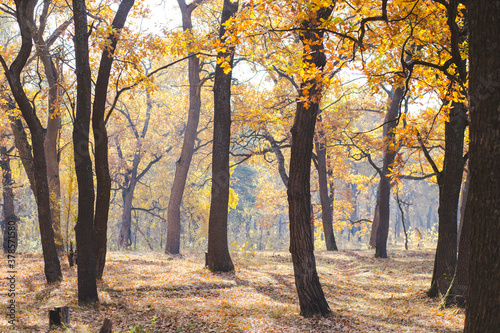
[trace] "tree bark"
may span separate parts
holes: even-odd
[[[45,267],[44,269],[46,278],[49,283],[60,281],[62,277],[60,265],[54,241],[54,231],[52,227],[49,187],[47,180],[47,170],[44,146],[45,136],[44,130],[39,119],[36,115],[29,100],[24,92],[21,80],[21,73],[30,55],[33,46],[31,24],[33,20],[34,6],[37,1],[31,0],[18,0],[16,3],[16,9],[17,21],[20,29],[22,40],[21,47],[17,56],[9,68],[4,59],[0,57],[1,62],[13,95],[30,131],[33,150],[33,155],[34,177],[36,179],[35,196],[37,199],[38,216]]]
[[[315,145],[317,160],[316,166],[318,174],[319,191],[322,210],[322,218],[323,230],[325,238],[325,243],[327,251],[338,251],[333,230],[333,206],[330,199],[328,185],[329,184],[328,179],[327,164],[326,137],[323,129],[321,127],[317,133],[317,138]],[[321,114],[317,119],[321,123]],[[333,195],[333,188],[330,188],[330,191]]]
[[[78,281],[78,302],[81,304],[98,302],[95,268],[94,245],[94,188],[92,164],[89,148],[89,135],[91,112],[91,85],[92,81],[89,60],[89,52],[87,22],[87,12],[85,0],[73,0],[74,27],[75,25],[74,42],[76,51],[77,100],[73,134],[74,157],[78,188],[78,215],[75,229],[78,254],[78,267],[77,271]]]
[[[115,52],[119,37],[120,31],[124,26],[129,12],[134,4],[135,0],[123,0],[120,4],[112,23],[112,32],[108,35],[107,40],[109,47],[104,49],[101,57],[98,75],[95,88],[95,94],[93,106],[92,125],[94,135],[95,153],[95,167],[97,186],[94,227],[94,249],[96,278],[101,280],[104,271],[107,248],[107,231],[110,199],[111,183],[111,179],[109,170],[108,151],[108,138],[105,120],[105,109],[109,79]]]
[[[471,225],[470,257],[468,289],[468,297],[466,306],[465,333],[486,332],[497,332],[500,325],[500,250],[499,242],[500,236],[500,106],[500,44],[497,39],[500,34],[500,7],[497,1],[476,0],[467,2],[469,18],[469,67],[470,129],[469,170],[471,174],[471,181],[466,210],[465,223]]]
[[[290,228],[290,250],[292,257],[296,287],[299,299],[301,315],[306,316],[317,314],[325,315],[331,312],[323,292],[316,269],[311,231],[311,207],[310,180],[311,162],[316,120],[319,110],[319,104],[322,93],[322,83],[315,78],[311,78],[301,83],[299,93],[294,122],[291,132],[291,155],[288,188],[288,193]],[[312,17],[301,24],[300,39],[304,45],[303,58],[304,63],[321,71],[326,64],[326,57],[324,53],[323,38],[324,32],[317,30],[322,20],[327,20],[333,11],[333,5],[319,9],[316,13],[311,13]],[[306,44],[311,51],[305,51]]]
[[[462,181],[465,162],[463,155],[465,130],[468,124],[467,118],[466,107],[460,103],[453,103],[449,116],[449,120],[445,125],[445,150],[443,170],[438,174],[439,198],[439,204],[438,213],[439,217],[438,232],[438,241],[437,245],[431,286],[427,293],[431,297],[435,297],[440,294],[445,295],[449,287],[454,274],[457,260],[457,229],[458,205]]]
[[[180,250],[180,234],[181,230],[180,217],[180,208],[187,178],[194,150],[194,145],[196,139],[201,107],[201,94],[200,65],[199,58],[190,52],[191,56],[188,61],[189,95],[189,105],[188,118],[186,126],[180,158],[176,163],[176,170],[170,195],[167,213],[167,236],[165,253],[178,254]],[[191,15],[193,11],[202,1],[196,1],[186,6],[185,0],[177,0],[182,13],[183,30],[188,31],[192,30],[192,26]]]
[[[209,218],[208,247],[206,262],[209,269],[214,272],[224,272],[233,271],[234,267],[228,250],[227,229],[229,190],[230,183],[229,162],[229,155],[231,131],[231,88],[232,70],[227,75],[219,62],[215,69],[214,94],[214,129],[213,140],[211,201]],[[224,23],[230,19],[238,10],[238,1],[224,0],[219,35],[223,44],[226,40],[225,35],[226,29]],[[217,59],[229,58],[229,64],[232,68],[234,56],[234,46],[227,45],[225,52],[218,51]]]

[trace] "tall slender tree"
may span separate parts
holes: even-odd
[[[235,48],[231,45],[226,45],[219,50],[217,57],[217,64],[215,72],[214,91],[214,127],[212,161],[212,182],[208,237],[208,247],[206,263],[210,271],[233,271],[234,267],[229,253],[227,236],[229,189],[230,184],[229,161],[229,155],[231,131],[231,91],[232,69]],[[225,23],[238,11],[238,1],[224,0],[221,18],[221,24],[219,34],[222,44],[226,42],[226,28]]]
[[[78,300],[80,304],[98,302],[98,297],[95,270],[94,245],[94,201],[95,197],[92,164],[89,148],[89,136],[91,113],[91,90],[92,80],[89,62],[89,53],[87,11],[85,0],[73,0],[74,28],[75,28],[74,39],[76,61],[77,95],[76,112],[74,120],[73,139],[75,169],[78,187],[78,215],[75,229],[76,241],[78,249]]]
[[[201,67],[199,58],[192,51],[188,54],[191,55],[188,61],[189,97],[189,103],[188,118],[180,157],[176,163],[176,169],[169,200],[167,215],[167,236],[165,253],[178,254],[180,250],[180,235],[181,231],[180,218],[180,210],[187,177],[194,151],[194,147],[196,139],[201,107],[201,90],[202,82],[200,78]],[[182,15],[183,30],[187,32],[193,30],[192,19],[192,12],[205,0],[196,0],[188,4],[183,0],[178,0]]]
[[[108,151],[108,138],[105,119],[105,108],[110,74],[118,41],[120,31],[124,26],[129,12],[134,4],[135,0],[122,0],[116,13],[111,26],[111,31],[107,37],[108,47],[104,49],[101,57],[98,75],[96,82],[92,118],[92,126],[94,135],[95,153],[95,167],[97,186],[94,227],[94,249],[96,273],[96,278],[101,279],[104,271],[107,248],[107,232],[109,209],[111,185],[111,180],[109,172]]]

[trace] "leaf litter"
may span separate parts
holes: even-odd
[[[60,284],[49,285],[44,282],[42,254],[17,254],[16,311],[16,326],[9,325],[4,314],[0,319],[0,332],[48,332],[48,310],[56,306],[65,305],[70,307],[70,326],[52,331],[79,332],[98,332],[104,319],[109,318],[113,324],[113,332],[370,332],[460,332],[463,328],[464,310],[454,307],[438,311],[439,299],[429,299],[425,293],[431,278],[433,262],[433,252],[429,250],[404,251],[392,250],[390,259],[375,259],[371,250],[348,250],[335,252],[316,252],[316,258],[319,277],[332,312],[331,316],[306,318],[300,316],[290,254],[285,252],[232,253],[236,269],[234,273],[214,274],[203,268],[204,254],[200,252],[185,254],[181,256],[168,256],[162,253],[109,252],[103,280],[98,282],[99,304],[92,306],[79,306],[77,300],[77,276],[75,267],[71,268],[62,260],[64,279]],[[4,277],[0,282],[0,298],[7,301],[8,281]],[[2,276],[7,277],[7,259],[3,254],[0,270]],[[3,300],[2,308],[6,314],[7,304]]]

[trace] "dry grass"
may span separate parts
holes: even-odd
[[[112,319],[114,332],[372,332],[459,332],[463,326],[464,312],[456,308],[437,310],[438,300],[429,300],[423,292],[430,282],[433,255],[431,251],[412,251],[392,250],[390,259],[378,260],[373,258],[373,251],[359,250],[333,253],[317,252],[317,262],[320,278],[332,312],[331,317],[304,318],[298,315],[299,309],[294,284],[291,260],[288,253],[232,254],[237,268],[235,274],[213,274],[203,268],[203,254],[191,253],[181,257],[168,257],[160,253],[109,253],[104,280],[98,284],[100,303],[96,306],[77,306],[77,293],[76,270],[63,263],[64,281],[58,285],[48,285],[44,283],[42,259],[40,254],[17,254],[17,325],[8,325],[4,313],[0,318],[0,332],[48,332],[48,309],[58,305],[68,305],[71,309],[69,332],[97,332],[104,318]],[[0,292],[2,300],[7,300],[7,279],[1,279]],[[0,270],[1,276],[7,276],[7,262],[3,254]],[[2,302],[2,311],[6,313],[6,301]]]

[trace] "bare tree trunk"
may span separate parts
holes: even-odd
[[[98,297],[95,272],[94,241],[94,188],[92,164],[89,148],[89,135],[91,111],[91,72],[89,62],[89,55],[87,15],[85,0],[73,0],[73,9],[75,30],[74,41],[76,52],[77,98],[76,113],[74,121],[73,138],[75,168],[78,186],[78,216],[75,228],[78,256],[78,302],[81,304],[98,302]]]
[[[131,215],[132,207],[133,195],[135,188],[136,181],[130,181],[130,183],[127,187],[122,190],[123,204],[122,215],[122,219],[119,237],[119,246],[122,248],[127,248],[132,245],[131,230],[131,222],[132,220]]]
[[[107,40],[109,47],[104,49],[101,57],[98,75],[96,82],[92,119],[92,124],[94,136],[95,152],[95,169],[97,186],[94,227],[94,248],[96,279],[102,279],[105,264],[107,248],[107,231],[110,199],[111,183],[111,179],[109,170],[108,151],[108,138],[105,120],[105,108],[109,78],[120,31],[124,26],[129,12],[134,4],[135,0],[123,0],[120,4],[112,23],[113,31],[108,35]]]
[[[227,75],[219,62],[216,67],[214,86],[214,128],[212,162],[212,179],[211,200],[209,220],[208,243],[208,248],[206,260],[206,264],[211,271],[216,272],[220,271],[225,272],[235,270],[229,253],[227,235],[227,227],[229,191],[230,182],[229,163],[229,155],[231,131],[231,89],[232,69]],[[224,23],[232,17],[238,11],[238,2],[233,2],[230,0],[224,0],[219,37],[225,42],[225,36],[226,29]],[[217,59],[225,58],[229,58],[229,65],[233,67],[234,51],[234,46],[227,46],[225,52],[218,52]]]
[[[191,51],[188,66],[189,88],[189,105],[188,118],[180,157],[176,164],[176,170],[169,200],[167,216],[167,236],[165,253],[178,254],[180,250],[180,234],[181,230],[180,217],[180,210],[187,177],[194,151],[194,146],[197,135],[197,131],[201,107],[201,96],[200,63],[198,58]],[[179,5],[182,13],[183,30],[188,31],[192,29],[191,15],[193,11],[202,1],[195,1],[188,5],[182,0],[178,0]]]
[[[301,315],[306,316],[317,314],[325,315],[331,312],[323,292],[316,269],[312,238],[311,221],[310,171],[316,120],[319,110],[319,104],[322,93],[322,83],[313,78],[301,83],[294,122],[292,129],[290,169],[288,188],[289,216],[290,220],[290,250],[292,257],[296,287],[299,299]],[[326,64],[326,58],[323,46],[323,32],[317,29],[321,21],[329,18],[333,10],[333,6],[317,10],[314,18],[302,22],[299,36],[302,43],[309,48],[310,52],[304,50],[303,62],[321,71]]]
[[[443,170],[438,174],[439,196],[439,205],[438,212],[439,216],[438,237],[432,281],[428,294],[431,298],[440,295],[445,295],[449,287],[455,271],[455,267],[457,260],[457,217],[458,205],[465,161],[463,155],[465,130],[467,126],[467,118],[466,109],[464,105],[460,103],[453,103],[449,116],[449,120],[445,125],[445,152]]]
[[[468,290],[468,297],[466,306],[465,333],[488,332],[497,332],[500,325],[500,243],[500,120],[499,115],[500,95],[499,91],[500,81],[500,44],[497,39],[500,34],[500,7],[497,1],[477,0],[467,2],[469,34],[469,49],[470,73],[469,77],[470,119],[470,152],[469,168],[471,175],[470,191],[468,197],[464,225],[471,225],[470,258]]]
[[[466,181],[462,191],[460,227],[459,238],[457,263],[454,276],[446,294],[440,305],[445,307],[454,304],[464,308],[467,300],[468,270],[469,268],[470,244],[470,220],[465,219],[466,204],[467,200],[470,181],[470,173],[468,173]]]

